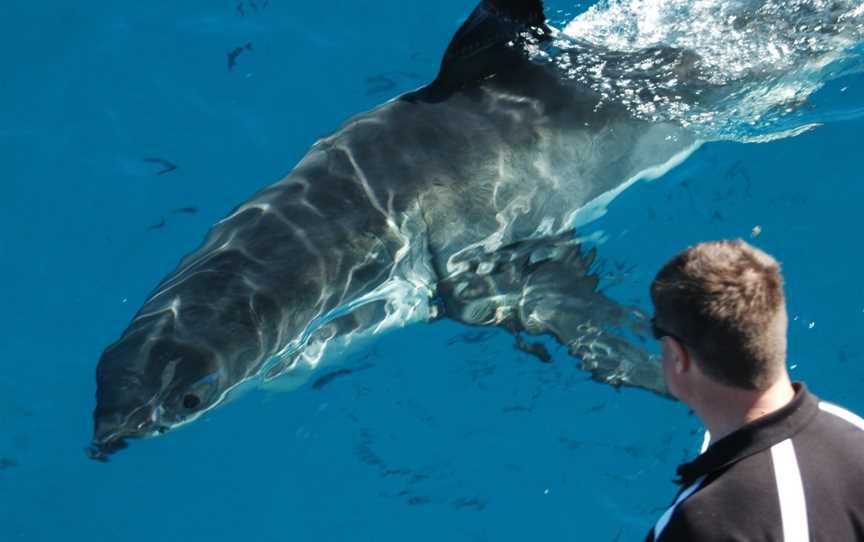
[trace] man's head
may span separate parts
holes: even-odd
[[[660,270],[651,286],[651,295],[655,310],[655,333],[664,339],[664,364],[670,358],[675,367],[664,367],[671,392],[677,396],[675,373],[681,370],[680,364],[692,362],[707,379],[726,386],[754,391],[764,391],[785,374],[787,318],[782,276],[777,262],[772,257],[740,240],[701,243],[675,256]]]

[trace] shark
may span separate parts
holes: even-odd
[[[596,255],[577,234],[579,225],[594,218],[615,196],[640,179],[657,178],[686,159],[703,143],[698,134],[675,121],[640,117],[625,105],[606,99],[601,89],[561,76],[561,70],[531,53],[550,46],[558,31],[547,24],[541,0],[482,0],[450,41],[435,80],[347,120],[336,132],[317,141],[288,175],[254,195],[213,226],[202,243],[156,286],[120,337],[103,351],[97,367],[93,439],[86,453],[100,462],[127,446],[130,439],[160,435],[195,420],[222,403],[245,384],[311,375],[329,347],[414,322],[448,318],[473,326],[495,326],[519,336],[549,336],[562,345],[596,381],[616,386],[629,386],[666,394],[659,364],[639,344],[647,332],[647,318],[639,309],[623,305],[604,294],[592,269]],[[677,100],[706,101],[731,92],[692,75],[697,63],[688,50],[657,47],[628,53],[627,64],[650,66],[625,76],[646,80],[671,74],[682,82],[674,91]],[[610,74],[623,55],[602,51]]]

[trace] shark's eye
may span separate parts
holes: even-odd
[[[188,394],[183,397],[183,406],[188,409],[194,409],[200,404],[201,400],[197,395],[193,394]]]

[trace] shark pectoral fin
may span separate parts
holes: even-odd
[[[552,32],[545,22],[542,0],[483,0],[456,33],[445,52],[438,76],[432,83],[416,92],[405,95],[403,99],[411,101],[416,100],[432,103],[442,101],[455,92],[473,83],[487,78],[527,60],[522,47],[526,40],[526,33],[532,35],[534,39],[541,40],[549,36]]]
[[[593,249],[586,254],[578,250],[578,245],[574,245],[561,252],[561,257],[543,262],[525,279],[521,304],[515,316],[518,327],[533,335],[551,335],[580,361],[580,367],[591,374],[591,379],[614,386],[638,387],[668,397],[661,366],[642,346],[647,336],[647,319],[638,309],[621,305],[599,290],[599,278],[589,270],[597,252]]]
[[[522,241],[503,247],[492,253],[477,252],[465,255],[459,261],[461,271],[439,282],[438,292],[447,317],[471,325],[489,325],[503,328],[517,336],[517,348],[533,355],[544,361],[551,359],[540,343],[531,343],[520,337],[521,333],[535,336],[548,335],[567,348],[570,354],[580,359],[582,368],[590,373],[594,380],[616,386],[638,387],[667,396],[660,364],[638,345],[647,337],[646,318],[636,309],[621,305],[598,290],[600,280],[590,269],[597,253],[594,249],[585,253],[571,231],[560,235]]]
[[[665,383],[660,363],[644,351],[635,347],[630,341],[611,333],[602,332],[590,337],[582,336],[572,341],[568,346],[570,354],[581,359],[581,368],[590,373],[593,380],[616,387],[623,386],[638,387],[668,397],[668,393]]]
[[[668,397],[661,365],[657,359],[639,346],[646,334],[644,322],[639,318],[627,316],[631,311],[598,292],[589,293],[583,288],[574,289],[566,287],[567,278],[563,278],[565,289],[553,290],[531,290],[517,315],[517,327],[532,335],[550,335],[567,348],[569,353],[580,360],[580,368],[590,373],[593,380],[616,387],[623,386],[640,388]]]

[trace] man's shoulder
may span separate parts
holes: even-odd
[[[864,499],[864,420],[852,411],[836,404],[820,400],[818,413],[810,424],[792,439],[798,464],[805,487],[811,492],[842,499],[847,498]]]
[[[830,431],[839,436],[847,436],[852,439],[864,439],[864,419],[856,413],[851,410],[832,402],[820,400],[818,402],[819,412],[816,417],[816,427],[824,427],[824,429]]]
[[[746,457],[711,475],[700,489],[678,507],[669,524],[672,533],[681,533],[681,538],[671,537],[660,540],[684,540],[687,535],[693,540],[711,540],[712,532],[725,532],[729,540],[736,540],[735,534],[749,540],[756,533],[771,539],[783,523],[781,508],[784,490],[788,494],[789,470],[794,470],[800,481],[811,529],[816,533],[840,533],[836,539],[844,539],[851,531],[850,522],[864,525],[864,445],[864,420],[845,408],[819,400],[819,411],[800,432],[790,436],[791,445],[788,449],[795,460],[789,463],[789,455],[784,459],[775,446]],[[736,532],[742,526],[747,526],[746,532]]]
[[[727,467],[709,475],[702,487],[681,505],[682,510],[689,520],[702,520],[714,518],[713,514],[722,509],[722,514],[716,518],[716,521],[733,519],[747,523],[766,521],[772,523],[775,515],[779,517],[779,511],[772,492],[776,491],[775,479],[766,473],[772,473],[772,459],[770,449],[766,449],[735,462]]]
[[[812,456],[816,454],[817,459],[827,467],[831,466],[832,461],[840,460],[844,463],[850,463],[864,469],[864,455],[860,452],[864,444],[864,420],[859,415],[844,407],[831,402],[818,400],[818,411],[811,422],[800,433],[793,436],[793,441],[797,455]]]
[[[709,475],[698,490],[677,506],[660,540],[666,542],[681,540],[727,540],[747,539],[757,533],[770,540],[776,533],[776,529],[781,523],[780,510],[776,496],[776,485],[771,473],[771,451],[767,449],[737,461],[728,466]]]
[[[663,542],[695,541],[708,542],[747,539],[762,530],[759,524],[752,521],[759,518],[748,513],[744,507],[731,510],[727,507],[712,504],[705,494],[699,496],[700,491],[679,505],[674,512],[658,541]]]

